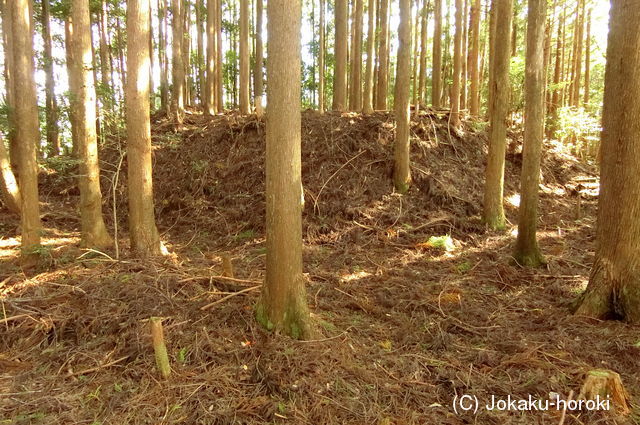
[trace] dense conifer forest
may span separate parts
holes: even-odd
[[[0,424],[378,424],[640,424],[640,30],[640,0],[0,0]]]

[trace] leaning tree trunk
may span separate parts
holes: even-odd
[[[640,8],[637,0],[616,0],[611,3],[604,96],[603,121],[601,141],[601,176],[597,223],[595,259],[586,293],[582,297],[575,313],[598,318],[621,318],[634,323],[640,323],[640,257],[637,252],[640,245],[640,221],[637,216],[640,209],[640,119],[640,73],[640,35],[637,25],[640,20]]]
[[[335,62],[334,71],[333,94],[333,102],[332,109],[335,111],[346,111],[347,83],[346,79],[347,75],[348,13],[348,0],[335,0]]]
[[[72,130],[74,143],[77,148],[79,164],[79,171],[78,184],[80,191],[81,237],[81,246],[100,250],[110,247],[113,242],[106,229],[102,214],[102,196],[100,188],[100,171],[98,157],[96,122],[96,95],[94,77],[92,70],[91,28],[89,4],[84,0],[72,0],[70,17],[71,23],[69,34],[72,38],[67,42],[72,51],[73,61],[68,63],[71,100],[70,105],[73,111]]]
[[[155,223],[153,197],[151,144],[149,96],[149,45],[147,41],[149,33],[149,0],[129,0],[127,6],[127,31],[129,41],[127,47],[127,59],[129,74],[127,81],[125,101],[126,105],[127,152],[128,172],[129,227],[131,248],[134,253],[142,257],[160,255],[165,253]],[[179,33],[178,40],[182,39]],[[178,55],[179,61],[182,55]]]
[[[394,169],[393,174],[394,186],[399,193],[407,193],[411,182],[409,149],[410,145],[410,93],[411,51],[411,0],[400,0],[400,19],[398,31],[399,41],[394,102],[394,106],[396,118],[396,138],[394,148]]]
[[[13,34],[10,3],[5,0],[2,5],[2,38],[4,54],[4,67],[5,99],[7,110],[9,149],[9,157],[10,165],[13,170],[18,170],[19,147],[15,135],[15,118],[14,114],[15,98],[13,78]]]
[[[512,12],[512,0],[493,1],[496,7],[496,26],[493,55],[494,59],[490,72],[492,73],[490,92],[490,116],[489,149],[485,174],[484,204],[483,219],[489,228],[496,230],[505,229],[505,217],[503,203],[504,173],[506,145],[507,119],[509,108],[510,85],[509,83],[510,51],[509,47],[510,39]]]
[[[266,134],[266,236],[267,254],[266,277],[259,302],[256,307],[256,318],[266,328],[283,332],[295,338],[309,338],[314,334],[306,299],[306,293],[302,269],[302,209],[301,150],[301,113],[300,109],[301,55],[300,33],[301,23],[301,0],[269,0],[267,6],[268,26],[267,97],[268,111]]]
[[[26,267],[37,263],[39,254],[41,225],[39,213],[38,184],[37,147],[40,141],[39,123],[36,88],[34,77],[35,71],[33,59],[33,31],[31,19],[31,4],[29,0],[11,0],[9,4],[13,34],[12,39],[12,76],[12,81],[15,97],[14,114],[15,137],[18,148],[18,165],[19,183],[22,199],[21,209],[22,249],[22,260]]]
[[[544,118],[545,114],[544,95],[545,77],[543,55],[545,36],[546,0],[528,0],[527,45],[525,76],[525,121],[521,183],[521,197],[519,212],[518,232],[514,256],[517,263],[523,266],[536,267],[546,262],[539,250],[536,236],[537,222],[537,211],[540,168],[540,160],[544,131]]]

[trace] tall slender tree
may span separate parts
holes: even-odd
[[[216,89],[216,105],[217,111],[221,112],[225,110],[224,97],[223,72],[222,70],[223,54],[222,31],[222,25],[223,21],[222,16],[223,13],[222,8],[222,0],[216,0],[216,12],[217,16],[216,27],[216,45],[217,65],[215,89]]]
[[[50,6],[48,1],[42,1],[42,11],[41,15],[42,33],[44,48],[43,54],[44,68],[46,76],[45,83],[46,107],[46,132],[47,146],[49,150],[49,155],[60,155],[60,141],[58,123],[58,107],[55,92],[55,86],[52,51],[52,41],[50,25]]]
[[[360,112],[362,109],[362,52],[363,30],[363,0],[354,0],[354,8],[352,26],[352,45],[350,62],[351,66],[350,79],[349,110]]]
[[[216,77],[216,62],[217,58],[215,25],[217,17],[216,4],[218,0],[207,0],[207,19],[206,23],[207,45],[206,72],[205,101],[205,113],[209,115],[214,115],[216,112]]]
[[[324,114],[325,110],[325,74],[324,76],[325,68],[325,34],[326,30],[325,26],[325,8],[326,10],[325,0],[320,0],[319,35],[319,53],[318,66],[319,70],[318,93],[318,108],[320,114]]]
[[[171,111],[177,123],[181,124],[183,120],[184,116],[185,99],[184,95],[185,87],[185,68],[183,60],[183,13],[182,15],[183,0],[172,0],[172,31],[173,35],[172,40],[172,71],[173,76],[172,99],[171,101],[172,105]]]
[[[458,128],[460,125],[460,102],[462,67],[462,55],[463,11],[463,0],[455,0],[456,9],[455,14],[455,21],[456,27],[454,37],[453,77],[451,95],[451,124],[454,128]]]
[[[442,0],[434,0],[434,28],[433,45],[432,84],[432,104],[434,108],[440,108],[440,102],[442,90],[441,86],[442,80],[442,76],[441,72],[442,66]]]
[[[196,0],[196,18],[197,40],[197,63],[196,67],[197,75],[197,88],[198,98],[200,105],[204,106],[204,95],[206,82],[205,79],[205,70],[204,47],[204,18],[203,16],[205,7],[202,0]]]
[[[363,103],[363,113],[368,114],[373,113],[373,89],[374,67],[375,35],[375,26],[376,18],[375,14],[376,10],[376,0],[368,0],[368,29],[366,47],[367,59],[364,82]]]
[[[470,114],[474,116],[478,116],[480,111],[480,80],[481,76],[479,70],[480,27],[481,7],[481,0],[472,0],[471,13],[471,21],[470,30],[471,46],[469,58],[470,89],[469,100],[469,104]]]
[[[521,196],[519,212],[518,232],[514,256],[517,263],[523,266],[536,267],[546,262],[539,249],[536,236],[537,222],[537,211],[540,169],[540,161],[544,131],[545,106],[544,99],[545,74],[543,53],[545,37],[546,5],[547,0],[528,0],[526,65],[525,70],[525,120],[522,171],[521,178]]]
[[[591,68],[591,21],[592,9],[590,8],[587,15],[586,31],[585,46],[585,60],[584,93],[583,105],[588,106],[590,99],[590,90]]]
[[[601,175],[596,232],[596,252],[587,289],[579,301],[577,314],[603,319],[608,318],[620,318],[633,323],[640,323],[640,257],[637,250],[640,245],[640,221],[637,216],[640,209],[640,108],[640,34],[637,25],[640,20],[640,8],[637,0],[613,0],[611,4],[607,47],[601,143]]]
[[[127,4],[127,32],[128,36],[127,59],[129,74],[127,81],[125,101],[126,105],[127,154],[128,170],[129,231],[132,251],[142,257],[160,255],[165,253],[155,222],[153,198],[151,143],[149,96],[149,46],[148,42],[149,20],[149,0],[129,0]],[[174,60],[181,60],[181,55],[174,56]],[[182,41],[182,35],[178,33],[178,40]],[[182,0],[174,0],[174,4]]]
[[[158,17],[159,45],[158,49],[160,66],[160,99],[161,109],[166,113],[169,109],[169,90],[168,73],[167,40],[168,36],[167,29],[167,17],[166,0],[158,0]]]
[[[266,126],[266,236],[267,254],[266,277],[256,309],[256,319],[267,328],[283,332],[295,338],[309,338],[314,334],[306,299],[306,293],[302,271],[302,222],[301,137],[300,85],[301,79],[301,43],[300,39],[301,19],[301,0],[269,0],[267,5],[268,49],[267,72],[267,100],[269,111]]]
[[[255,52],[254,90],[256,115],[260,118],[263,114],[263,103],[262,99],[264,90],[263,85],[264,76],[263,71],[264,54],[263,53],[263,38],[262,34],[263,22],[263,0],[256,0],[256,29]],[[320,46],[321,52],[323,48],[321,41]],[[321,80],[323,77],[322,72],[321,70],[320,76]]]
[[[380,0],[380,13],[379,20],[380,24],[379,31],[378,57],[379,65],[377,84],[377,92],[375,105],[375,109],[380,110],[387,110],[388,75],[387,70],[389,62],[388,37],[389,5],[389,0]]]
[[[14,0],[8,2],[12,33],[11,41],[12,53],[12,75],[21,77],[11,79],[15,96],[15,100],[12,123],[15,137],[18,148],[18,162],[19,186],[22,198],[21,210],[22,248],[22,260],[26,267],[37,263],[41,239],[40,235],[41,225],[39,211],[38,185],[37,147],[40,141],[39,125],[33,54],[33,28],[31,18],[32,5],[30,0]]]
[[[240,113],[245,114],[249,114],[251,109],[250,94],[250,70],[249,47],[249,0],[240,0],[240,19],[239,62],[240,72],[239,101]]]
[[[96,95],[92,61],[90,13],[88,0],[72,0],[70,12],[70,24],[68,34],[71,38],[67,41],[67,45],[72,51],[73,61],[67,64],[69,73],[69,83],[71,95],[70,107],[74,112],[71,116],[72,134],[77,151],[79,162],[79,171],[78,184],[80,192],[81,238],[81,246],[89,248],[102,249],[110,247],[113,242],[107,231],[102,214],[102,196],[100,188],[100,171],[98,157],[96,122]]]
[[[335,60],[334,71],[333,94],[333,102],[332,109],[335,111],[345,111],[347,106],[347,73],[348,35],[348,4],[347,0],[335,0]]]
[[[509,107],[510,87],[509,80],[510,58],[510,44],[513,12],[512,11],[512,0],[494,0],[495,10],[495,32],[493,62],[490,70],[492,74],[491,83],[489,145],[489,149],[485,174],[485,185],[483,218],[488,227],[495,230],[505,229],[505,219],[503,203],[505,155],[506,151],[506,135],[507,127],[506,123]]]
[[[426,82],[427,72],[426,74],[427,62],[427,47],[428,35],[427,31],[428,25],[429,0],[423,0],[421,11],[420,32],[420,49],[419,62],[420,66],[418,86],[418,98],[415,106],[416,114],[418,113],[420,107],[425,100]]]
[[[399,41],[394,102],[394,106],[396,117],[396,140],[394,146],[394,168],[393,179],[396,190],[400,193],[407,193],[411,182],[409,149],[410,145],[410,112],[409,108],[410,94],[411,43],[411,31],[412,27],[411,12],[411,0],[400,0],[400,18],[398,30]]]

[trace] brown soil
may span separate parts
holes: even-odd
[[[394,119],[383,112],[370,116],[303,113],[303,150],[305,265],[309,303],[323,338],[315,341],[295,341],[263,331],[253,319],[252,310],[259,289],[226,298],[259,283],[264,273],[264,122],[231,114],[208,119],[189,114],[183,129],[174,132],[173,123],[158,119],[154,124],[154,183],[159,227],[172,255],[164,260],[140,261],[128,256],[126,236],[126,166],[121,169],[116,193],[121,257],[77,249],[76,191],[72,169],[52,168],[41,178],[46,265],[26,276],[16,263],[18,220],[0,210],[0,278],[0,424],[415,424],[558,424],[561,411],[455,413],[451,401],[466,393],[488,403],[492,395],[548,399],[553,392],[565,397],[580,390],[589,369],[610,369],[619,373],[630,396],[632,413],[624,418],[609,413],[567,412],[564,424],[609,424],[640,423],[639,328],[617,322],[599,322],[570,315],[571,303],[586,284],[592,260],[597,189],[594,170],[549,143],[543,159],[540,242],[550,264],[542,270],[523,270],[511,263],[513,232],[488,233],[479,221],[486,147],[481,123],[467,122],[461,135],[449,132],[446,115],[429,113],[412,122],[413,187],[407,196],[394,195],[390,181]],[[173,375],[164,382],[155,370],[148,319],[153,316],[163,317]],[[112,182],[119,160],[117,142],[103,148],[105,215],[113,231]],[[513,133],[507,160],[505,197],[512,202],[519,183],[521,135]],[[424,244],[431,236],[451,235],[455,249],[444,252]],[[222,273],[221,254],[231,253],[238,281],[217,278]],[[515,224],[516,208],[507,203],[508,218]],[[576,210],[576,191],[583,193],[579,219]],[[222,301],[204,312],[200,307],[218,300]]]

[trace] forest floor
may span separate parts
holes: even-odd
[[[103,152],[105,216],[114,232],[113,198],[115,194],[120,252],[99,253],[78,248],[77,191],[72,163],[52,161],[41,177],[46,265],[25,274],[18,264],[17,218],[0,211],[0,319],[0,424],[396,424],[561,424],[561,411],[508,412],[502,411],[454,412],[453,397],[467,394],[489,404],[491,396],[540,399],[577,397],[587,372],[601,367],[620,373],[634,410],[627,417],[608,412],[568,411],[563,424],[640,424],[640,329],[617,321],[602,322],[571,315],[571,304],[585,287],[593,257],[597,184],[595,168],[574,158],[555,143],[546,143],[543,157],[539,239],[549,265],[537,270],[521,269],[512,262],[522,135],[512,132],[505,174],[505,197],[509,225],[506,232],[488,232],[480,221],[486,139],[483,122],[467,121],[459,134],[448,129],[446,114],[424,113],[412,122],[412,171],[415,182],[407,196],[394,195],[391,180],[394,118],[382,112],[368,117],[307,112],[303,114],[304,266],[310,308],[323,337],[313,341],[298,341],[265,332],[254,320],[253,309],[265,268],[264,217],[264,122],[231,114],[208,119],[192,113],[178,132],[172,123],[159,119],[154,122],[154,184],[158,225],[170,256],[145,262],[129,256],[126,229],[126,165],[117,173],[120,156],[116,141]],[[155,369],[148,318],[162,316],[173,373],[167,381],[160,380]],[[236,281],[222,277],[222,255],[232,256]],[[427,242],[443,235],[442,244]],[[576,192],[582,199],[579,211]]]

